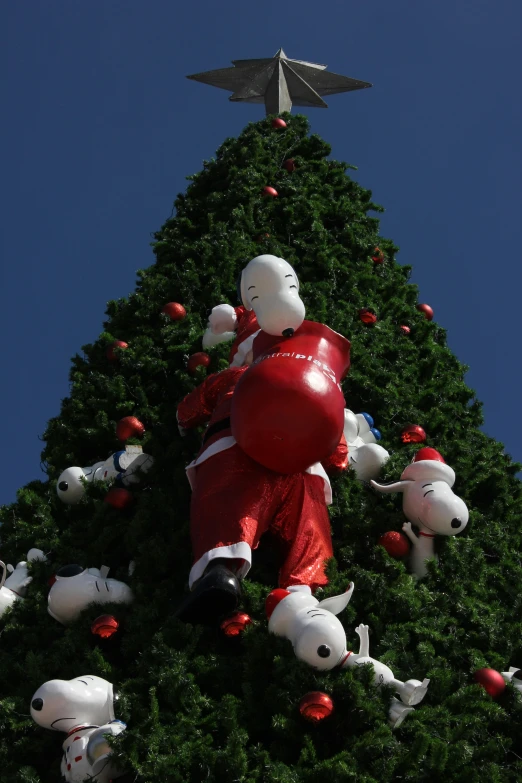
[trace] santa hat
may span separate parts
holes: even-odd
[[[443,481],[452,487],[455,481],[455,474],[452,468],[446,464],[441,454],[436,450],[430,447],[425,447],[416,452],[411,464],[406,467],[401,476],[401,480],[422,480]]]

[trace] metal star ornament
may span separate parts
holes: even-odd
[[[370,83],[326,71],[327,66],[288,58],[281,48],[272,58],[240,60],[233,61],[233,67],[214,70],[188,76],[187,78],[234,92],[228,99],[233,102],[264,103],[267,115],[291,111],[292,104],[298,106],[328,108],[321,96],[372,87]]]

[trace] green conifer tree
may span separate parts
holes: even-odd
[[[175,203],[176,213],[154,237],[155,264],[139,273],[135,293],[109,304],[102,336],[72,360],[70,395],[47,427],[43,454],[49,481],[29,483],[1,514],[1,558],[14,564],[34,545],[49,553],[48,563],[34,563],[28,595],[0,618],[0,778],[3,783],[57,783],[63,735],[37,727],[28,715],[31,696],[45,680],[96,674],[114,683],[120,695],[116,715],[129,726],[113,745],[133,772],[129,779],[147,783],[260,782],[295,783],[422,781],[449,783],[522,780],[522,699],[510,685],[496,701],[472,680],[474,671],[487,665],[500,671],[521,663],[522,497],[516,464],[481,429],[481,406],[463,380],[466,369],[447,348],[444,329],[416,311],[417,288],[408,282],[411,269],[396,262],[397,246],[380,235],[371,194],[346,174],[349,165],[329,159],[330,147],[310,131],[305,117],[285,115],[287,129],[273,130],[270,118],[248,125],[236,140],[229,137]],[[380,479],[396,480],[418,447],[401,444],[400,434],[405,422],[418,422],[457,474],[456,492],[470,507],[470,522],[461,536],[437,540],[440,563],[430,562],[428,578],[419,583],[376,542],[385,531],[402,529],[401,496],[376,494],[349,473],[333,480],[334,504],[330,509],[335,553],[323,597],[340,593],[354,580],[355,596],[341,616],[350,646],[358,644],[353,628],[363,621],[371,627],[371,654],[389,665],[399,679],[430,677],[428,696],[395,732],[386,723],[391,692],[373,687],[369,668],[318,673],[297,660],[288,641],[268,635],[263,600],[276,583],[276,563],[269,546],[261,547],[244,587],[244,608],[254,620],[240,639],[226,639],[219,630],[178,623],[173,614],[184,593],[191,560],[189,529],[190,489],[183,469],[198,448],[197,439],[181,439],[176,422],[176,404],[206,375],[202,367],[193,378],[186,371],[186,357],[199,349],[209,309],[222,301],[236,305],[235,281],[244,264],[264,251],[286,258],[298,271],[308,318],[327,324],[352,341],[352,366],[343,386],[348,408],[371,412],[392,455]],[[55,493],[56,478],[69,465],[90,465],[119,449],[115,422],[128,415],[138,416],[147,429],[141,443],[156,461],[129,509],[118,511],[105,503],[106,485],[90,485],[80,505],[64,506]],[[47,579],[66,563],[111,567],[111,576],[130,582],[136,597],[131,607],[106,607],[118,614],[122,629],[108,643],[95,642],[89,627],[101,608],[90,607],[71,626],[63,627],[46,613]],[[329,693],[336,707],[331,717],[316,726],[303,721],[297,707],[302,696],[313,689]],[[182,302],[188,313],[183,321],[172,321],[160,311],[168,301]],[[228,344],[212,347],[210,372],[227,367]],[[129,344],[109,363],[105,350],[116,338]],[[379,318],[373,328],[361,323],[358,312],[371,307]],[[385,253],[383,265],[371,261],[376,245]],[[277,188],[278,198],[262,197],[266,184]],[[295,160],[294,172],[282,166],[289,157]],[[133,576],[126,574],[130,560],[136,564]]]

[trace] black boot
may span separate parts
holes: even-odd
[[[232,613],[238,606],[241,596],[241,589],[239,581],[235,574],[227,565],[228,559],[220,558],[210,562],[202,577],[198,581],[175,612],[175,617],[185,622],[196,624],[210,625],[214,624],[224,615]]]

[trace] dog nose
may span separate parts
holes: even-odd
[[[322,658],[326,658],[330,656],[331,652],[330,648],[326,645],[323,644],[318,647],[317,652],[318,656]]]
[[[451,527],[455,529],[460,527],[462,524],[461,520],[458,518],[454,518],[451,522]]]
[[[41,711],[43,707],[43,700],[40,698],[35,698],[31,703],[31,707],[36,711]]]
[[[61,481],[58,486],[59,490],[62,491],[67,491],[68,487],[68,483],[65,481]]]
[[[283,329],[282,335],[287,338],[292,337],[294,333],[294,329],[290,327],[284,330]]]

